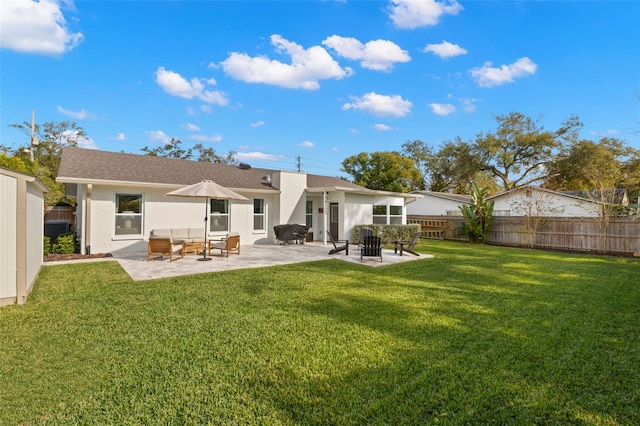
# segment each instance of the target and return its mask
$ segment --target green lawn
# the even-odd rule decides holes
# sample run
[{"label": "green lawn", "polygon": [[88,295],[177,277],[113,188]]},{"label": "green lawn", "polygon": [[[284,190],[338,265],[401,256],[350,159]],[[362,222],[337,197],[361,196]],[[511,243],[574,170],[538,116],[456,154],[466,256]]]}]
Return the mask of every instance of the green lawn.
[{"label": "green lawn", "polygon": [[554,253],[424,240],[417,250],[437,257],[376,269],[337,260],[137,282],[132,282],[116,262],[45,266],[26,305],[0,308],[0,424],[257,424],[264,425],[435,424],[640,424],[640,261],[636,259]]}]

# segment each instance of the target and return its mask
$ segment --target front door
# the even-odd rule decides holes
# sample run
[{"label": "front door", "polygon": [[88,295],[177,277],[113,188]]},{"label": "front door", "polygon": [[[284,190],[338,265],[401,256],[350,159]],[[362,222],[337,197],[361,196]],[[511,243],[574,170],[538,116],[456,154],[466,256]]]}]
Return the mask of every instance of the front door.
[{"label": "front door", "polygon": [[330,212],[329,216],[330,228],[330,234],[334,240],[338,240],[339,220],[339,212],[338,203],[330,203]]}]

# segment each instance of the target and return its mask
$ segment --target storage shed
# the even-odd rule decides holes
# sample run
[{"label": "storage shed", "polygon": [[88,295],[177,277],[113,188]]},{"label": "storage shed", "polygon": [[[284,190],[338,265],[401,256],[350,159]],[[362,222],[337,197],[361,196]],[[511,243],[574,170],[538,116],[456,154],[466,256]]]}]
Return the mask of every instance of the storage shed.
[{"label": "storage shed", "polygon": [[8,169],[0,167],[0,306],[16,303],[21,304],[25,303],[32,289],[43,262],[43,233],[44,193],[48,190],[35,177]]}]

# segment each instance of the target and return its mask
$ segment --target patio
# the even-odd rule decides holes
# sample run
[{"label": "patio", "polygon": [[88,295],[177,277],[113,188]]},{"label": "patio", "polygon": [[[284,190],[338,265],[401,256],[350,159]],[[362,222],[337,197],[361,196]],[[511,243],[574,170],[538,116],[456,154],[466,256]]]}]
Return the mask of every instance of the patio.
[{"label": "patio", "polygon": [[[350,246],[350,253],[348,257],[343,252],[332,255],[327,254],[332,246],[318,242],[314,243],[281,245],[242,245],[240,255],[232,254],[228,257],[212,256],[212,261],[204,262],[196,260],[203,255],[188,255],[181,259],[170,262],[168,257],[147,262],[146,257],[146,252],[126,253],[114,253],[112,258],[105,258],[104,260],[118,261],[130,277],[135,281],[202,273],[271,266],[331,259],[336,259],[370,267],[378,267],[424,259],[433,258],[433,255],[423,254],[419,257],[409,254],[402,255],[395,254],[393,250],[383,249],[383,263],[376,258],[369,258],[365,257],[362,263],[357,246]],[[62,262],[48,262],[47,265],[66,263]],[[85,261],[96,261],[96,259]]]}]

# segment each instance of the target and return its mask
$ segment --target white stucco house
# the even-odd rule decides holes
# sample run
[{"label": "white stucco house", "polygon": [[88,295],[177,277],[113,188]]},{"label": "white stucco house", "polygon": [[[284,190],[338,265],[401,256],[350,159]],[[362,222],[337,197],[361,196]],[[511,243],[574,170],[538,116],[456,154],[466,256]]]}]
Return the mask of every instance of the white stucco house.
[{"label": "white stucco house", "polygon": [[407,214],[412,215],[437,216],[461,216],[460,206],[464,204],[470,205],[471,201],[470,195],[455,194],[449,193],[430,191],[413,191],[412,194],[417,194],[423,196],[407,206]]},{"label": "white stucco house", "polygon": [[21,304],[25,303],[32,289],[43,262],[44,202],[44,194],[48,189],[34,177],[26,174],[0,167],[0,306],[17,303]]},{"label": "white stucco house", "polygon": [[500,193],[487,199],[494,202],[493,216],[528,216],[551,217],[597,217],[601,209],[601,203],[595,202],[588,199],[567,193],[559,192],[542,188],[528,186],[518,188]]},{"label": "white stucco house", "polygon": [[[76,229],[82,253],[146,252],[148,236],[153,228],[204,228],[203,209],[208,217],[208,238],[218,238],[230,232],[240,232],[242,244],[276,243],[273,226],[294,223],[307,225],[314,240],[326,242],[327,229],[337,239],[350,239],[353,225],[377,223],[406,224],[407,204],[420,197],[419,195],[370,190],[339,178],[296,172],[255,168],[242,164],[238,166],[69,147],[63,150],[57,181],[69,185],[77,196]],[[168,192],[204,180],[211,180],[246,197],[246,201],[210,200],[206,207],[204,199],[167,196]]]}]

